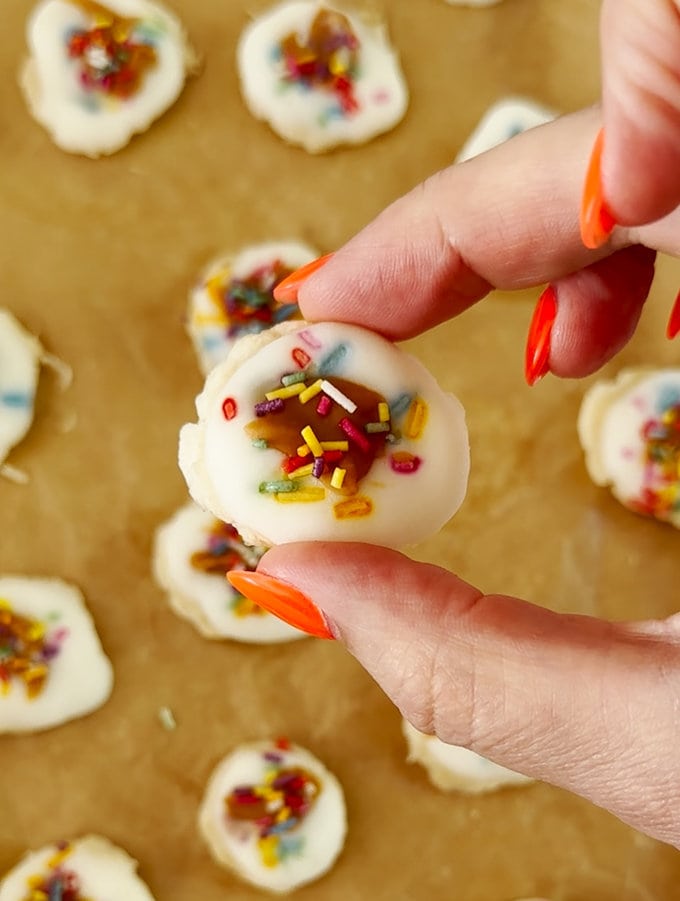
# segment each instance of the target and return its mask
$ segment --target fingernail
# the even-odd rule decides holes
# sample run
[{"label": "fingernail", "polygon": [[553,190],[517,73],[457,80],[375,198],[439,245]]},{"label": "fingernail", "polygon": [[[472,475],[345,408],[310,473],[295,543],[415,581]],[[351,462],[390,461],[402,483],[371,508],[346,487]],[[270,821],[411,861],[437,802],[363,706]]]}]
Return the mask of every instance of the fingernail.
[{"label": "fingernail", "polygon": [[328,253],[304,265],[293,272],[285,278],[274,288],[273,295],[276,301],[283,303],[296,302],[299,289],[303,282],[329,261],[334,253]]},{"label": "fingernail", "polygon": [[674,302],[668,322],[667,329],[667,338],[673,340],[680,331],[680,292],[679,292]]},{"label": "fingernail", "polygon": [[550,341],[552,329],[557,313],[556,292],[549,284],[540,296],[531,321],[528,334],[525,359],[525,378],[529,386],[532,386],[549,372]]},{"label": "fingernail", "polygon": [[600,129],[593,147],[586,175],[582,198],[580,216],[580,227],[582,243],[589,249],[596,249],[606,243],[616,223],[604,200],[601,175],[601,163],[604,139],[604,129]]},{"label": "fingernail", "polygon": [[236,590],[250,600],[293,627],[314,636],[325,639],[334,639],[333,635],[329,629],[323,616],[310,599],[291,585],[258,572],[232,571],[227,573],[227,579]]}]

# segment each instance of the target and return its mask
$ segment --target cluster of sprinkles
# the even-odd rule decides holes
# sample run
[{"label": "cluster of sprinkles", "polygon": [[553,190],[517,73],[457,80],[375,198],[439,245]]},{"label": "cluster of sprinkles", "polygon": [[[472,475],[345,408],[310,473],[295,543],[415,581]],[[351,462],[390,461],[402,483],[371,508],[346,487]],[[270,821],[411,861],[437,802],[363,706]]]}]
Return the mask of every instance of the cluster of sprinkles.
[{"label": "cluster of sprinkles", "polygon": [[67,51],[70,58],[80,62],[79,76],[81,85],[87,92],[96,92],[109,98],[124,100],[133,97],[139,90],[146,72],[157,63],[157,54],[153,43],[154,33],[147,28],[142,28],[140,20],[121,17],[102,5],[91,0],[71,0],[74,4],[91,16],[95,24],[92,28],[72,31],[67,35]]},{"label": "cluster of sprinkles", "polygon": [[345,116],[355,113],[359,108],[355,93],[354,85],[358,72],[359,41],[347,17],[338,12],[321,8],[315,17],[305,40],[301,43],[298,34],[293,33],[283,39],[278,50],[284,66],[284,83],[296,84],[306,88],[322,88],[332,93],[337,100],[340,115]]},{"label": "cluster of sprinkles", "polygon": [[680,401],[667,406],[658,417],[647,420],[642,427],[641,434],[644,443],[645,483],[639,498],[634,500],[632,506],[639,512],[661,519],[667,519],[680,513]]},{"label": "cluster of sprinkles", "polygon": [[276,750],[264,752],[265,774],[262,783],[235,787],[224,800],[229,820],[253,823],[257,829],[257,844],[263,866],[273,868],[290,856],[301,854],[303,848],[303,838],[291,834],[303,821],[314,805],[321,791],[321,783],[311,774],[302,768],[285,766],[285,757],[282,751],[288,750],[289,744],[285,738],[276,742]]},{"label": "cluster of sprinkles", "polygon": [[237,338],[244,334],[260,332],[297,315],[299,311],[297,304],[280,304],[274,300],[273,291],[277,284],[294,270],[277,259],[256,268],[246,278],[231,278],[230,269],[224,269],[208,279],[205,285],[207,293],[215,308],[214,314],[197,314],[197,323],[213,325],[224,328],[228,338]]},{"label": "cluster of sprinkles", "polygon": [[[341,343],[332,348],[316,365],[303,347],[295,347],[290,354],[298,369],[283,374],[278,385],[273,386],[254,407],[255,420],[245,426],[254,446],[260,449],[275,448],[283,453],[280,476],[260,483],[259,492],[270,496],[280,503],[309,503],[325,500],[328,489],[347,497],[333,505],[336,519],[353,519],[370,515],[373,509],[371,498],[357,494],[361,480],[368,472],[375,458],[383,454],[387,445],[397,445],[402,437],[415,440],[421,437],[427,421],[428,409],[424,400],[416,395],[400,394],[391,405],[375,392],[363,386],[333,375],[341,366],[348,352],[347,345]],[[407,451],[393,449],[389,456],[389,464],[394,473],[405,474],[417,472],[422,463],[421,458]],[[226,421],[234,419],[239,412],[236,398],[226,397],[221,408]],[[394,427],[396,421],[401,421],[401,432]]]},{"label": "cluster of sprinkles", "polygon": [[[192,567],[206,574],[224,576],[232,570],[241,570],[254,571],[264,551],[245,546],[234,526],[215,519],[207,532],[206,548],[193,553],[189,559]],[[234,592],[231,607],[232,612],[239,618],[252,615],[259,616],[265,615],[264,609],[238,593]]]},{"label": "cluster of sprinkles", "polygon": [[13,679],[18,679],[24,683],[27,697],[32,700],[40,695],[48,679],[50,663],[59,655],[62,642],[67,636],[66,629],[58,629],[49,634],[46,624],[14,612],[9,601],[0,598],[0,697],[9,693]]},{"label": "cluster of sprinkles", "polygon": [[72,853],[73,849],[69,843],[64,842],[57,845],[57,850],[47,862],[48,873],[29,877],[28,881],[28,892],[22,901],[89,901],[81,893],[79,877],[75,872],[64,867],[64,863]]}]

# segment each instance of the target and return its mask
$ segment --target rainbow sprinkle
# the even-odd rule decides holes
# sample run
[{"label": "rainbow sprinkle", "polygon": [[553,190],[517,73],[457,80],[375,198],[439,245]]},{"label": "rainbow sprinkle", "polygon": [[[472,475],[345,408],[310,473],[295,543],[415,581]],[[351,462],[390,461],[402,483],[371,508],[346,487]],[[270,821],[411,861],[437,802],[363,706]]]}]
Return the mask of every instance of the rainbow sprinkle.
[{"label": "rainbow sprinkle", "polygon": [[81,893],[80,877],[72,870],[65,868],[63,864],[73,852],[72,846],[65,842],[57,845],[57,850],[47,862],[46,865],[49,870],[48,874],[38,874],[27,878],[27,884],[28,892],[21,901],[89,901]]},{"label": "rainbow sprinkle", "polygon": [[632,499],[629,505],[638,512],[663,520],[669,520],[680,514],[680,403],[675,402],[665,407],[658,416],[645,422],[641,429],[643,444],[644,475],[643,486],[639,497]]},{"label": "rainbow sprinkle", "polygon": [[[190,563],[192,567],[206,574],[224,577],[232,570],[254,571],[265,550],[245,546],[234,526],[215,519],[212,525],[207,531],[207,542],[205,548],[192,554],[190,558]],[[263,615],[265,611],[242,596],[234,592],[230,602],[230,609],[239,618],[251,615]]]},{"label": "rainbow sprinkle", "polygon": [[50,664],[60,654],[63,643],[68,636],[67,629],[58,629],[49,634],[46,624],[40,621],[14,612],[9,601],[0,598],[0,696],[9,694],[13,678],[24,682],[27,697],[31,700],[37,698],[42,692],[49,677]]},{"label": "rainbow sprinkle", "polygon": [[300,767],[286,767],[284,755],[278,750],[262,754],[266,774],[261,783],[234,787],[225,799],[226,815],[231,822],[250,822],[257,829],[257,844],[263,866],[274,868],[288,857],[301,854],[305,842],[301,836],[290,836],[304,821],[316,802],[322,789],[316,777]]}]

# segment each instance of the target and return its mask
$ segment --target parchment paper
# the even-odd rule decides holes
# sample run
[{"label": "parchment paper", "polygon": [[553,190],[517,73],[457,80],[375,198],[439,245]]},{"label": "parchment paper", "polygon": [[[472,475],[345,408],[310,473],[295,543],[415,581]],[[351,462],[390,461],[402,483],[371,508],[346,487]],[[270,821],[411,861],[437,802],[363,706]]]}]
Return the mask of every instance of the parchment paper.
[{"label": "parchment paper", "polygon": [[[159,901],[218,901],[261,897],[212,863],[195,830],[197,807],[209,772],[224,753],[243,740],[284,733],[314,751],[336,772],[346,788],[351,828],[345,852],[331,875],[298,895],[320,901],[498,901],[538,894],[560,901],[669,901],[680,896],[679,854],[637,834],[585,802],[545,785],[473,800],[438,794],[418,768],[406,766],[397,711],[342,647],[312,640],[274,649],[207,642],[171,613],[148,571],[152,532],[187,496],[175,462],[177,427],[190,417],[201,381],[182,323],[187,290],[200,267],[216,252],[264,239],[299,237],[326,251],[339,245],[391,200],[452,159],[489,104],[508,93],[524,93],[555,109],[569,111],[593,101],[597,93],[596,4],[587,0],[508,0],[497,7],[479,10],[450,7],[440,0],[385,0],[380,7],[402,56],[413,99],[406,121],[395,131],[367,146],[317,158],[288,147],[248,114],[239,98],[233,65],[236,36],[256,6],[237,0],[174,0],[205,65],[174,108],[146,134],[111,159],[91,161],[61,153],[26,113],[15,79],[24,51],[23,26],[30,2],[3,0],[0,34],[0,300],[75,370],[74,386],[63,395],[49,372],[41,380],[35,428],[9,459],[31,475],[28,487],[0,481],[0,571],[60,575],[83,588],[116,671],[115,695],[100,713],[38,737],[0,738],[0,873],[28,847],[94,829],[129,849]],[[531,392],[522,381],[522,358],[526,329],[537,291],[511,297],[498,295],[411,345],[468,408],[473,463],[469,495],[461,512],[441,534],[417,550],[417,557],[447,565],[485,589],[511,592],[553,607],[619,618],[670,614],[678,608],[678,532],[633,516],[588,481],[575,434],[575,416],[586,384],[547,379]],[[677,362],[679,350],[663,339],[665,317],[680,282],[679,265],[664,260],[636,338],[607,372],[626,364]],[[157,718],[163,704],[173,710],[179,727],[166,733]]]}]

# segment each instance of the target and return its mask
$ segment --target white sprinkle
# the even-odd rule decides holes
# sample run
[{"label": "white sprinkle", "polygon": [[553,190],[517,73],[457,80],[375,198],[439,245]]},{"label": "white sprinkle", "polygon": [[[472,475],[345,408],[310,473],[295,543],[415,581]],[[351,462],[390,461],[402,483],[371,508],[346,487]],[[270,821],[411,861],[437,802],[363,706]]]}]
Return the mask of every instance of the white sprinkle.
[{"label": "white sprinkle", "polygon": [[1,476],[17,484],[24,485],[30,483],[30,477],[27,472],[5,462],[0,468],[0,476]]},{"label": "white sprinkle", "polygon": [[158,710],[158,717],[161,724],[165,730],[169,732],[174,731],[178,726],[171,708],[164,706]]},{"label": "white sprinkle", "polygon": [[326,380],[322,380],[321,385],[321,390],[350,414],[355,412],[358,406],[336,387]]},{"label": "white sprinkle", "polygon": [[68,389],[72,383],[73,379],[73,370],[71,366],[63,360],[55,355],[43,350],[40,359],[41,364],[48,368],[52,369],[56,374],[59,384],[61,390],[64,391]]}]

